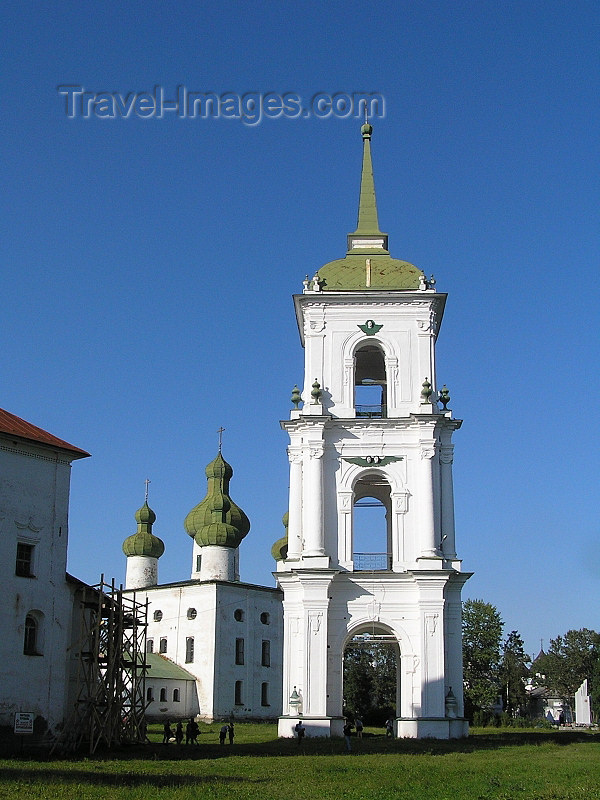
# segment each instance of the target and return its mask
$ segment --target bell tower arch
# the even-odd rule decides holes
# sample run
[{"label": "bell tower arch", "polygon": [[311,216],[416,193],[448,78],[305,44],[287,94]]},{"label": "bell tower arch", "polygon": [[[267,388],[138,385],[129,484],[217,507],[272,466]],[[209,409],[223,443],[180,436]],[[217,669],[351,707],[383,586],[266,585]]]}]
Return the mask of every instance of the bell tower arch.
[{"label": "bell tower arch", "polygon": [[[390,257],[387,235],[379,230],[370,151],[372,128],[362,125],[363,157],[357,229],[349,235],[346,256],[321,267],[294,298],[298,326],[305,355],[303,391],[293,390],[291,418],[280,423],[289,436],[290,488],[286,545],[278,542],[276,578],[284,594],[284,655],[282,736],[289,736],[300,713],[309,735],[342,735],[343,650],[353,637],[370,629],[394,642],[398,649],[398,692],[395,724],[397,736],[459,737],[467,734],[462,702],[461,589],[469,574],[462,572],[455,548],[452,478],[452,433],[462,425],[449,411],[447,390],[438,401],[435,348],[446,299],[416,266]],[[370,521],[366,509],[377,510]]]}]

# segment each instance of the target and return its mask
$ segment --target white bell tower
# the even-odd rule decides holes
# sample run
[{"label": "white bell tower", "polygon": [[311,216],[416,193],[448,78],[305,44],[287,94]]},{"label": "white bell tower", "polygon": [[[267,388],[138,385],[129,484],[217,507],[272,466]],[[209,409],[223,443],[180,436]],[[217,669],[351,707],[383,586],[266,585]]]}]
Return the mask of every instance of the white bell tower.
[{"label": "white bell tower", "polygon": [[[371,125],[362,125],[363,161],[357,230],[348,236],[347,256],[322,267],[294,299],[301,340],[305,350],[304,390],[293,392],[291,419],[281,423],[289,435],[290,486],[287,546],[277,549],[277,580],[284,593],[284,707],[278,734],[290,737],[300,714],[309,735],[341,735],[343,699],[342,663],[344,650],[354,637],[367,634],[396,648],[398,667],[396,730],[398,736],[447,738],[465,736],[468,729],[462,713],[461,590],[470,573],[461,573],[455,549],[451,437],[462,421],[453,419],[447,389],[436,392],[435,346],[446,299],[417,267],[390,257],[386,235],[379,230],[370,151]],[[357,507],[366,501],[385,508],[385,523],[361,536],[360,548],[355,522]]]}]

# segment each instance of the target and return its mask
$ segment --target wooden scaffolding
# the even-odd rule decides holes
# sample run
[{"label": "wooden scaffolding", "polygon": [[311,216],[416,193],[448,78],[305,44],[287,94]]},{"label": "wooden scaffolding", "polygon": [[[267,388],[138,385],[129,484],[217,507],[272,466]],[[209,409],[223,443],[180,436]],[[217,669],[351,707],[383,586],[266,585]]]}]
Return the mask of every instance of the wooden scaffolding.
[{"label": "wooden scaffolding", "polygon": [[74,640],[70,692],[72,703],[72,712],[53,748],[74,751],[86,746],[92,754],[102,742],[108,748],[125,743],[140,743],[146,741],[145,711],[146,707],[145,692],[146,659],[147,601],[141,603],[136,600],[135,593],[125,594],[122,586],[116,588],[114,578],[111,584],[105,584],[103,575],[97,586],[81,586],[79,604],[79,636]]}]

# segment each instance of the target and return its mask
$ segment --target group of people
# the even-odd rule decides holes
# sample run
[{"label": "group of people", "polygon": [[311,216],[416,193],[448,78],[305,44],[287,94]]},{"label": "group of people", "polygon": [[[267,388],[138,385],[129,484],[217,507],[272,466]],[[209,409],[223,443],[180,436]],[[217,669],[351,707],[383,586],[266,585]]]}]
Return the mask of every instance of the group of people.
[{"label": "group of people", "polygon": [[[165,721],[163,728],[163,744],[168,745],[171,739],[175,739],[176,744],[180,745],[183,743],[184,733],[183,725],[182,721],[178,721],[174,732],[169,721]],[[185,728],[185,744],[199,745],[197,738],[200,732],[199,726],[195,719],[191,717]]]},{"label": "group of people", "polygon": [[[364,725],[362,719],[357,715],[352,723],[349,719],[346,719],[343,728],[343,734],[348,752],[352,751],[351,740],[353,729],[355,729],[357,738],[363,738]],[[294,728],[299,745],[301,744],[306,732],[306,728],[300,719]],[[385,723],[386,737],[394,737],[394,717],[389,717]]]}]

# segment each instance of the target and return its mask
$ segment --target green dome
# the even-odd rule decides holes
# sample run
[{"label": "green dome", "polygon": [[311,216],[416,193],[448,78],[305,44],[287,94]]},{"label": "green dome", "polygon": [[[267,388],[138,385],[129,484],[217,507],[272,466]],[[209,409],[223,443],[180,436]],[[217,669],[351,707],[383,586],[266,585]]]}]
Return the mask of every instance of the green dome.
[{"label": "green dome", "polygon": [[[373,250],[371,254],[364,251],[360,254],[349,254],[344,258],[335,260],[326,264],[317,271],[322,282],[322,291],[377,290],[419,289],[419,277],[424,274],[420,269],[408,262],[393,258],[389,255],[375,254],[382,251]],[[370,285],[367,287],[367,270],[366,261],[367,257],[370,261]]]},{"label": "green dome", "polygon": [[184,525],[186,531],[196,542],[199,546],[214,545],[237,548],[250,529],[250,523],[246,515],[229,497],[229,482],[234,472],[219,452],[216,458],[208,464],[205,471],[208,481],[208,491],[203,501],[190,511],[185,520]]},{"label": "green dome", "polygon": [[163,541],[152,533],[152,526],[156,519],[156,515],[146,502],[135,514],[135,518],[138,524],[136,533],[125,539],[122,547],[123,551],[126,556],[150,556],[158,559],[164,552],[165,547]]},{"label": "green dome", "polygon": [[288,546],[288,534],[289,512],[286,512],[283,516],[282,521],[285,528],[285,535],[274,543],[271,550],[271,554],[275,561],[285,560],[287,558]]}]

